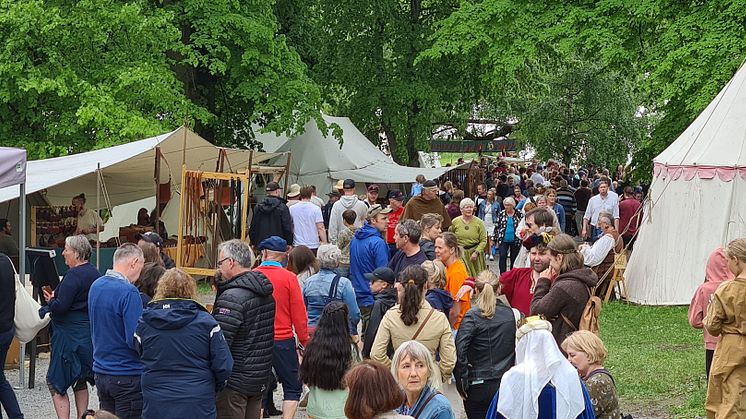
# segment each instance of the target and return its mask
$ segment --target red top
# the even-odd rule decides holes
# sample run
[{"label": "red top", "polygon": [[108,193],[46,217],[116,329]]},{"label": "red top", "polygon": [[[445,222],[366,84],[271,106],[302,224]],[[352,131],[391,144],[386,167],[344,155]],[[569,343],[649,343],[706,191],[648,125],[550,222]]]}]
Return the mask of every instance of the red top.
[{"label": "red top", "polygon": [[642,218],[642,211],[637,213],[641,206],[640,202],[633,198],[629,198],[619,202],[619,230],[618,232],[624,236],[633,236],[636,232]]},{"label": "red top", "polygon": [[506,297],[511,306],[519,311],[527,317],[530,313],[530,305],[534,295],[531,291],[532,275],[532,268],[515,268],[502,274],[500,278],[500,282],[502,286],[502,292]]},{"label": "red top", "polygon": [[275,303],[274,340],[279,341],[293,338],[293,328],[300,342],[305,346],[309,338],[307,324],[307,313],[297,277],[291,272],[281,267],[270,264],[262,264],[254,270],[264,274],[272,284]]},{"label": "red top", "polygon": [[396,226],[398,223],[400,218],[404,211],[404,207],[403,206],[398,209],[400,210],[393,211],[389,213],[388,224],[386,235],[386,243],[390,244],[394,244],[394,234]]}]

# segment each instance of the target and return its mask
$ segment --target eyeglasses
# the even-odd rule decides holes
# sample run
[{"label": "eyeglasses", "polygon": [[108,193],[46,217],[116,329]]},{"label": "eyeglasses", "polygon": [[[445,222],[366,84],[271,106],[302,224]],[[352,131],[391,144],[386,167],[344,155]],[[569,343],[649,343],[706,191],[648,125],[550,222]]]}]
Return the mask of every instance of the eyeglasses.
[{"label": "eyeglasses", "polygon": [[526,227],[528,228],[532,228],[533,224],[529,222],[526,222]]},{"label": "eyeglasses", "polygon": [[227,257],[223,259],[218,261],[217,264],[218,267],[220,267],[224,261],[228,260],[233,258]]}]

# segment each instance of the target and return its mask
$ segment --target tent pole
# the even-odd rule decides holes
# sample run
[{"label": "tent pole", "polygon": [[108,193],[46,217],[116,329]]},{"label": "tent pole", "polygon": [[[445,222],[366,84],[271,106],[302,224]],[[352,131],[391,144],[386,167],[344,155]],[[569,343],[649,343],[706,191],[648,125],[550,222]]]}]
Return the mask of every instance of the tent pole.
[{"label": "tent pole", "polygon": [[[18,227],[19,225],[19,277],[21,284],[25,286],[26,254],[26,197],[25,181],[20,184],[19,202],[20,210]],[[25,388],[25,344],[20,344],[19,365],[19,388]]]},{"label": "tent pole", "polygon": [[[97,270],[100,270],[99,266],[100,266],[100,226],[98,222],[98,216],[97,220],[96,231],[96,266]],[[101,184],[100,161],[97,165],[97,172],[96,170],[97,178],[97,193],[96,202],[97,210],[100,214],[100,190]]]},{"label": "tent pole", "polygon": [[253,149],[250,151],[246,174],[246,180],[245,185],[246,191],[243,197],[243,204],[241,216],[241,241],[245,241],[247,234],[247,227],[249,224],[247,219],[248,215],[248,208],[250,204],[250,199],[252,179],[252,175]]},{"label": "tent pole", "polygon": [[289,181],[289,177],[290,173],[289,172],[291,164],[291,161],[292,157],[291,152],[287,152],[288,155],[286,164],[285,169],[285,177],[283,193],[286,194],[287,192],[288,185]]},{"label": "tent pole", "polygon": [[155,220],[153,221],[156,233],[160,235],[160,211],[160,156],[161,154],[160,147],[155,147],[155,158],[154,177],[155,183],[156,201],[155,216]]}]

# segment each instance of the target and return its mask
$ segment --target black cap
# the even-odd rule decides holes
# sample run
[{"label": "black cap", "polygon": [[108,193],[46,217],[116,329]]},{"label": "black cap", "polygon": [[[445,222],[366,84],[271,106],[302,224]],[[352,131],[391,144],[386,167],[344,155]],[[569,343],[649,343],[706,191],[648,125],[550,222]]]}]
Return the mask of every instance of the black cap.
[{"label": "black cap", "polygon": [[389,199],[394,199],[398,201],[404,201],[404,195],[401,191],[397,190],[393,190],[389,192]]},{"label": "black cap", "polygon": [[334,196],[339,198],[341,196],[339,192],[335,191],[329,193],[326,195],[330,197]]},{"label": "black cap", "polygon": [[343,182],[343,189],[354,189],[356,185],[354,180],[350,179],[345,179]]},{"label": "black cap", "polygon": [[267,183],[265,189],[268,192],[277,191],[275,190],[281,189],[281,188],[278,182],[276,182],[272,181],[272,182]]},{"label": "black cap", "polygon": [[435,181],[433,180],[428,180],[423,183],[423,187],[437,187],[437,185]]},{"label": "black cap", "polygon": [[395,284],[395,276],[394,271],[387,267],[379,267],[372,272],[374,273],[365,273],[364,275],[367,280],[371,282],[379,280],[387,282],[389,284]]},{"label": "black cap", "polygon": [[142,234],[135,235],[136,240],[142,240],[153,244],[160,248],[164,247],[163,246],[163,241],[161,237],[157,233],[153,232],[146,232]]}]

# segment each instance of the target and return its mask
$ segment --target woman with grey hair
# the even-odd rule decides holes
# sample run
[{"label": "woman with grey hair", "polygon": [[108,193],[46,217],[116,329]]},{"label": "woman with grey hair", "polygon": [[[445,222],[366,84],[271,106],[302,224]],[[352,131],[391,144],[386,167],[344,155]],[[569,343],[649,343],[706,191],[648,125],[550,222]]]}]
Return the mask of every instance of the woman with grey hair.
[{"label": "woman with grey hair", "polygon": [[510,254],[511,268],[515,267],[515,262],[521,247],[521,240],[518,233],[518,228],[523,216],[521,212],[516,210],[516,205],[515,200],[511,197],[506,197],[503,201],[504,210],[500,211],[496,220],[494,232],[495,240],[498,248],[500,273],[507,271],[507,264],[508,254]]},{"label": "woman with grey hair", "polygon": [[457,217],[453,219],[449,231],[453,232],[457,237],[459,246],[464,249],[464,256],[463,261],[470,277],[475,277],[481,272],[486,269],[485,250],[488,242],[486,229],[482,220],[475,216],[475,202],[470,198],[463,198],[460,203],[461,216]]},{"label": "woman with grey hair", "polygon": [[[351,281],[347,278],[341,276],[334,271],[339,265],[341,250],[334,244],[322,244],[317,251],[317,258],[319,265],[319,272],[309,277],[304,284],[302,291],[307,312],[309,333],[312,333],[316,326],[325,306],[332,301],[343,301],[347,306],[349,311],[351,324],[357,324],[360,318],[360,313]],[[353,340],[358,344],[359,338],[355,329]]]},{"label": "woman with grey hair", "polygon": [[80,417],[87,411],[89,395],[86,382],[93,384],[93,349],[88,312],[88,293],[92,283],[102,275],[89,262],[92,250],[89,240],[83,235],[67,236],[62,254],[65,263],[69,268],[59,285],[51,292],[44,290],[44,296],[48,302],[48,309],[51,314],[53,334],[51,343],[52,351],[47,376],[47,383],[58,418],[70,418],[70,404],[67,393],[68,388],[73,388],[77,413],[76,417]]},{"label": "woman with grey hair", "polygon": [[604,298],[608,288],[612,274],[614,262],[616,255],[624,251],[624,245],[622,237],[615,228],[613,215],[607,212],[601,212],[598,217],[597,225],[603,234],[592,246],[584,244],[579,247],[579,251],[583,255],[584,265],[590,267],[596,274],[600,281],[596,288],[596,295],[602,298]]},{"label": "woman with grey hair", "polygon": [[448,399],[442,394],[437,391],[441,384],[436,374],[437,368],[429,349],[419,342],[413,340],[402,343],[397,349],[394,354],[391,366],[392,373],[403,390],[406,396],[404,403],[395,412],[421,419],[454,419],[455,415]]}]

